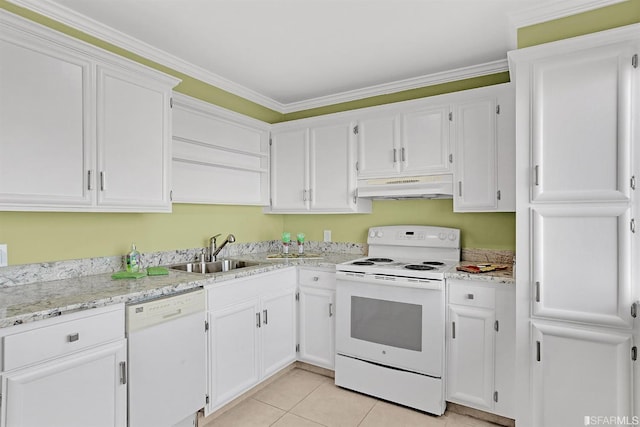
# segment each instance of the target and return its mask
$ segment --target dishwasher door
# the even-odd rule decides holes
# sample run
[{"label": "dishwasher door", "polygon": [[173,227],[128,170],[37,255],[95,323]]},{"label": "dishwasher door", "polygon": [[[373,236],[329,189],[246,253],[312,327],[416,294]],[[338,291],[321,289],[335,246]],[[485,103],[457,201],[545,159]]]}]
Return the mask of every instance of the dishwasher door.
[{"label": "dishwasher door", "polygon": [[205,323],[205,294],[203,289],[195,291],[127,306],[126,312],[128,343],[128,413],[129,427],[171,427],[191,416],[204,407],[206,392],[206,346]]}]

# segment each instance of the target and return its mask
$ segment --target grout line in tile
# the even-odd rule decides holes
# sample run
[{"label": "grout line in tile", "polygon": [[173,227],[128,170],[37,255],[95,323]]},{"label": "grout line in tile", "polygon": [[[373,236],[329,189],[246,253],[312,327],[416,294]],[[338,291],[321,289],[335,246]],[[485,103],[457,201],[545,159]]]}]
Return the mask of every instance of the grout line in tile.
[{"label": "grout line in tile", "polygon": [[367,417],[373,410],[376,406],[377,404],[378,406],[379,401],[376,401],[363,417],[358,423],[357,426],[360,426]]}]

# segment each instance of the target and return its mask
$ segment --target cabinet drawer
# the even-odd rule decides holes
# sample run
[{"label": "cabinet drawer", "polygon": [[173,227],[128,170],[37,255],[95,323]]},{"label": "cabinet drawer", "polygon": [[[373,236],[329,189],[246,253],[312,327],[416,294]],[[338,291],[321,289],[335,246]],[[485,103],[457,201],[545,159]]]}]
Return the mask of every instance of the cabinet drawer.
[{"label": "cabinet drawer", "polygon": [[495,289],[487,287],[456,284],[449,285],[449,303],[468,306],[488,308],[491,309],[495,308]]},{"label": "cabinet drawer", "polygon": [[300,286],[301,285],[319,287],[328,289],[335,290],[336,286],[336,277],[335,272],[308,269],[304,269],[300,268],[299,271],[298,281]]},{"label": "cabinet drawer", "polygon": [[117,310],[66,321],[61,318],[59,323],[4,337],[4,347],[3,370],[7,371],[71,353],[100,344],[124,338],[124,310]]}]

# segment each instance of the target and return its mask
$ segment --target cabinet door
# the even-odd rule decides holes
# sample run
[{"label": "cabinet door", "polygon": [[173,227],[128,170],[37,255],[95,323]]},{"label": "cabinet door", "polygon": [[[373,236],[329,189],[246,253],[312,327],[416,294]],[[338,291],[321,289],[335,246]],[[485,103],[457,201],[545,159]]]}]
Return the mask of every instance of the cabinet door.
[{"label": "cabinet door", "polygon": [[455,170],[454,211],[472,211],[495,210],[497,206],[497,178],[496,161],[497,157],[496,122],[496,102],[494,97],[462,104],[456,106],[453,114],[455,126]]},{"label": "cabinet door", "polygon": [[300,129],[280,132],[272,134],[271,159],[271,193],[273,210],[297,210],[304,211],[308,209],[308,190],[307,186],[308,178],[307,153],[308,133],[307,129]]},{"label": "cabinet door", "polygon": [[354,204],[355,178],[355,162],[352,146],[352,125],[348,123],[310,128],[310,148],[309,153],[310,175],[310,183],[309,187],[312,210],[324,211],[349,210]]},{"label": "cabinet door", "polygon": [[329,369],[334,369],[335,349],[334,337],[335,333],[335,291],[300,286],[300,311],[299,315],[300,333],[300,357],[303,361]]},{"label": "cabinet door", "polygon": [[170,115],[169,104],[170,92],[165,85],[157,84],[152,80],[129,73],[99,66],[97,73],[97,107],[98,181],[98,203],[103,206],[120,207],[135,207],[170,211],[169,188],[170,140]]},{"label": "cabinet door", "polygon": [[258,332],[260,327],[259,308],[259,300],[249,300],[209,314],[210,333],[209,340],[209,378],[210,402],[208,406],[209,413],[258,383],[260,378],[259,367]]},{"label": "cabinet door", "polygon": [[533,426],[558,427],[588,425],[587,417],[596,416],[604,416],[631,417],[631,381],[632,369],[631,352],[632,340],[630,334],[581,329],[534,322],[532,326],[532,404]]},{"label": "cabinet door", "polygon": [[631,303],[630,256],[630,222],[628,206],[584,207],[577,206],[533,209],[531,214],[532,222],[532,242],[533,316],[613,326],[629,327],[633,324],[630,312]]},{"label": "cabinet door", "polygon": [[412,174],[446,173],[450,171],[449,152],[449,106],[442,106],[404,114],[402,120],[403,125],[402,140],[400,151],[400,158],[403,173]]},{"label": "cabinet door", "polygon": [[398,173],[400,169],[399,130],[399,119],[395,116],[385,116],[383,117],[373,118],[362,120],[358,123],[358,161],[359,165],[358,170],[358,178],[375,177],[385,177],[392,176]]},{"label": "cabinet door", "polygon": [[94,426],[99,427],[118,427],[126,425],[127,421],[126,405],[127,399],[125,379],[121,375],[121,364],[126,362],[126,340],[110,344],[38,365],[8,373],[2,374],[2,402],[3,416],[0,422],[1,427],[19,426],[24,427],[59,426],[74,427]]},{"label": "cabinet door", "polygon": [[90,91],[90,63],[78,57],[72,56],[58,48],[46,47],[24,41],[0,40],[0,55],[2,62],[0,69],[0,165],[0,203],[8,206],[13,205],[34,207],[51,205],[86,206],[91,204],[89,172],[93,167],[91,163],[92,153],[91,149],[92,113]]},{"label": "cabinet door", "polygon": [[479,409],[491,410],[493,406],[494,378],[494,327],[495,315],[494,310],[454,305],[449,305],[450,334],[449,339],[447,396],[450,400],[468,404]]},{"label": "cabinet door", "polygon": [[516,321],[515,298],[515,286],[501,284],[496,286],[496,322],[497,327],[495,335],[495,380],[494,413],[510,418],[515,419],[515,401],[515,362],[516,342],[515,325]]},{"label": "cabinet door", "polygon": [[633,71],[631,58],[634,52],[623,44],[614,44],[556,56],[536,62],[532,69],[532,149],[533,187],[532,198],[537,201],[550,200],[571,201],[624,200],[629,198],[630,160],[631,102]]},{"label": "cabinet door", "polygon": [[295,288],[289,288],[262,298],[261,328],[262,366],[262,378],[268,377],[295,360],[296,356],[295,348],[296,344],[296,322],[295,299]]}]

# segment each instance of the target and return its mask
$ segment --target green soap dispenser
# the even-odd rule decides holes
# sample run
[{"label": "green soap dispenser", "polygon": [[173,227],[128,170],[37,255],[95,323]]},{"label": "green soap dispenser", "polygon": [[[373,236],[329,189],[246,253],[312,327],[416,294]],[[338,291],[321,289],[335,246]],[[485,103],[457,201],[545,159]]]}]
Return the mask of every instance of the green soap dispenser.
[{"label": "green soap dispenser", "polygon": [[125,256],[126,262],[126,271],[129,272],[136,272],[136,273],[140,271],[140,253],[136,249],[136,245],[132,243],[131,251]]}]

